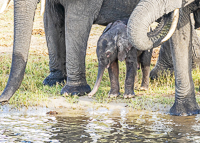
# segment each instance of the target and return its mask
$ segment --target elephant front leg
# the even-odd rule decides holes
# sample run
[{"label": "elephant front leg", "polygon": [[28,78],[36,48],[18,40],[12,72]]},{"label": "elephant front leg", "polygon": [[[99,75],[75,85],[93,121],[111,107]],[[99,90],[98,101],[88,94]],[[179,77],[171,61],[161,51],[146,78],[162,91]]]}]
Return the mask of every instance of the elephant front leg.
[{"label": "elephant front leg", "polygon": [[127,56],[126,61],[126,72],[125,87],[125,92],[123,96],[125,97],[123,98],[131,98],[135,96],[134,89],[134,85],[135,79],[137,72],[137,52],[135,48],[132,48],[132,50],[130,50]]},{"label": "elephant front leg", "polygon": [[118,97],[116,96],[120,95],[119,88],[119,71],[118,60],[115,61],[111,63],[109,68],[108,69],[109,75],[111,86],[111,88],[109,92],[108,96],[112,98],[114,97]]},{"label": "elephant front leg", "polygon": [[65,8],[65,34],[66,40],[65,38],[66,48],[66,62],[67,78],[67,82],[66,84],[61,91],[61,94],[82,95],[86,94],[84,93],[89,93],[91,90],[90,86],[87,84],[85,70],[85,59],[86,55],[87,43],[89,35],[93,22],[97,16],[100,10],[102,2],[102,0],[88,0],[86,1],[74,0],[72,1],[67,1],[68,3]]},{"label": "elephant front leg", "polygon": [[47,1],[46,4],[45,12],[44,17],[44,22],[45,32],[47,44],[49,55],[49,60],[50,74],[48,77],[47,76],[43,82],[44,85],[54,86],[57,82],[60,83],[64,83],[64,82],[66,79],[67,74],[66,73],[65,63],[66,57],[65,39],[65,35],[64,16],[64,9],[62,5],[56,2],[52,1]]},{"label": "elephant front leg", "polygon": [[171,108],[170,110],[170,114],[173,115],[177,115],[182,116],[187,115],[191,115],[200,113],[200,109],[196,101],[194,87],[194,85],[191,72],[192,70],[192,54],[191,43],[192,39],[191,30],[191,24],[189,18],[189,14],[187,15],[185,14],[184,16],[180,15],[180,21],[178,27],[178,28],[173,35],[170,42],[171,42],[171,47],[173,63],[175,71],[175,102]]},{"label": "elephant front leg", "polygon": [[141,58],[140,62],[141,61],[142,77],[142,83],[140,89],[141,90],[148,90],[149,82],[150,66],[151,63],[152,49],[149,51],[148,50],[143,52],[140,58]]}]

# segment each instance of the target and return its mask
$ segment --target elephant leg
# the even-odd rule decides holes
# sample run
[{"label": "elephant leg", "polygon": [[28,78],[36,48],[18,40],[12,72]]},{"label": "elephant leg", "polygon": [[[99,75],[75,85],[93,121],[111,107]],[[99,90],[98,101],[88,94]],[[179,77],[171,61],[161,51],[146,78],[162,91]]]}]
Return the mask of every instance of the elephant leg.
[{"label": "elephant leg", "polygon": [[109,68],[108,69],[109,75],[111,86],[111,88],[109,92],[109,97],[118,97],[116,96],[120,95],[120,91],[118,90],[120,90],[119,85],[119,71],[118,60],[116,60],[111,63]]},{"label": "elephant leg", "polygon": [[152,48],[149,52],[149,50],[147,50],[143,52],[140,58],[141,60],[139,61],[141,61],[142,77],[142,83],[140,89],[141,90],[148,90],[149,82],[150,65],[151,63],[152,50]]},{"label": "elephant leg", "polygon": [[134,92],[134,85],[135,77],[137,73],[137,51],[136,49],[132,47],[132,48],[127,55],[126,60],[126,72],[125,87],[125,92],[123,96],[125,97],[123,98],[130,98],[134,97],[135,93]]},{"label": "elephant leg", "polygon": [[[141,61],[140,57],[141,53],[142,55],[142,51],[137,50],[137,71],[139,70],[140,70],[141,66],[141,62],[140,59]],[[134,89],[139,90],[140,86],[138,83],[138,76],[139,78],[138,72],[136,72],[136,74],[134,82]]]},{"label": "elephant leg", "polygon": [[174,71],[173,63],[172,59],[170,47],[170,43],[169,40],[167,41],[163,44],[161,46],[158,59],[155,66],[151,71],[150,74],[150,78],[153,79],[151,80],[156,79],[161,76],[166,72],[169,71],[171,75]]},{"label": "elephant leg", "polygon": [[44,15],[44,23],[46,38],[49,55],[49,60],[50,74],[48,77],[47,76],[43,82],[44,85],[54,86],[57,82],[60,83],[64,83],[64,80],[66,80],[66,70],[65,66],[66,62],[65,61],[66,57],[65,38],[65,34],[64,15],[64,7],[60,4],[56,2],[52,1],[47,1]]},{"label": "elephant leg", "polygon": [[192,40],[191,23],[188,12],[188,10],[183,9],[180,13],[180,20],[177,29],[173,35],[170,41],[172,54],[173,63],[175,71],[175,102],[171,108],[170,110],[170,114],[173,115],[191,115],[200,113],[200,109],[196,101],[194,89],[194,85],[191,72],[192,70]]},{"label": "elephant leg", "polygon": [[65,21],[66,27],[65,25],[66,49],[66,62],[67,78],[67,82],[66,84],[61,91],[61,94],[65,94],[63,93],[74,95],[84,95],[85,93],[89,93],[91,90],[90,86],[87,84],[85,72],[85,59],[86,55],[87,43],[89,35],[93,22],[97,16],[100,10],[102,4],[102,0],[86,0],[80,1],[74,0],[72,1],[74,2],[70,1],[66,4],[65,11]]},{"label": "elephant leg", "polygon": [[[192,67],[195,68],[200,67],[200,40],[199,36],[198,36],[196,31],[194,27],[194,22],[191,23],[193,23],[192,26]],[[193,21],[194,18],[193,18],[191,14],[191,20]],[[198,22],[194,21],[196,22],[195,24]]]}]

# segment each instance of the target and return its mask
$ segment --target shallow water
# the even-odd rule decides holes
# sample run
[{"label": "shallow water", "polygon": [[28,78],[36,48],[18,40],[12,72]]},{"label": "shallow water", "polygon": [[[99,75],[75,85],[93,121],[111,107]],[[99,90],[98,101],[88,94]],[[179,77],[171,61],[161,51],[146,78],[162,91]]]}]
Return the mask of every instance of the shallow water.
[{"label": "shallow water", "polygon": [[26,109],[26,108],[18,110],[9,108],[6,106],[1,107],[0,116],[0,142],[38,142],[36,143],[43,142],[82,142],[200,142],[200,115],[184,117],[171,116],[162,112],[133,111],[128,108],[116,109],[114,110],[101,107],[96,109],[91,108],[75,110],[71,109],[59,110],[56,116],[46,114],[50,109],[45,108],[35,109],[37,108]]}]

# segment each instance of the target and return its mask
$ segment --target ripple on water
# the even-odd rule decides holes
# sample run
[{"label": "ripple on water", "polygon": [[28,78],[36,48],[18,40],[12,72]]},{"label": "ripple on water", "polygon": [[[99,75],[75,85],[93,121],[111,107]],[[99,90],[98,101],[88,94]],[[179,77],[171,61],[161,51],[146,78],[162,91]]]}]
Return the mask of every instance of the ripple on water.
[{"label": "ripple on water", "polygon": [[45,108],[35,109],[25,109],[15,110],[17,109],[8,110],[7,107],[3,107],[2,111],[0,113],[0,142],[71,142],[119,142],[167,142],[177,142],[181,141],[186,142],[192,141],[193,142],[200,142],[200,115],[184,117],[172,116],[163,113],[142,111],[141,112],[135,111],[131,111],[125,108],[116,110],[112,109],[103,108],[103,107],[95,109],[93,108],[89,108],[86,110],[75,111],[71,109],[67,109],[68,114],[63,116],[59,115],[55,116],[47,115],[46,114],[50,109]]}]

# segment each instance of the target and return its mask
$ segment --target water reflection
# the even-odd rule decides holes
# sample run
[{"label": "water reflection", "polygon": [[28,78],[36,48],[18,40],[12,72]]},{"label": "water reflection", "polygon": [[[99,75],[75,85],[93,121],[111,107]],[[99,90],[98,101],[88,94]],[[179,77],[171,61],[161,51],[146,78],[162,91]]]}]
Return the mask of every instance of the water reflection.
[{"label": "water reflection", "polygon": [[200,142],[200,115],[184,117],[171,116],[163,113],[143,111],[131,111],[127,108],[120,109],[116,110],[104,108],[103,107],[96,109],[90,108],[86,110],[84,109],[79,110],[67,109],[66,115],[64,111],[60,115],[61,111],[57,116],[45,115],[50,110],[45,108],[37,109],[22,109],[19,111],[15,109],[9,110],[5,107],[1,107],[0,118],[0,142],[71,142],[140,142]]}]

